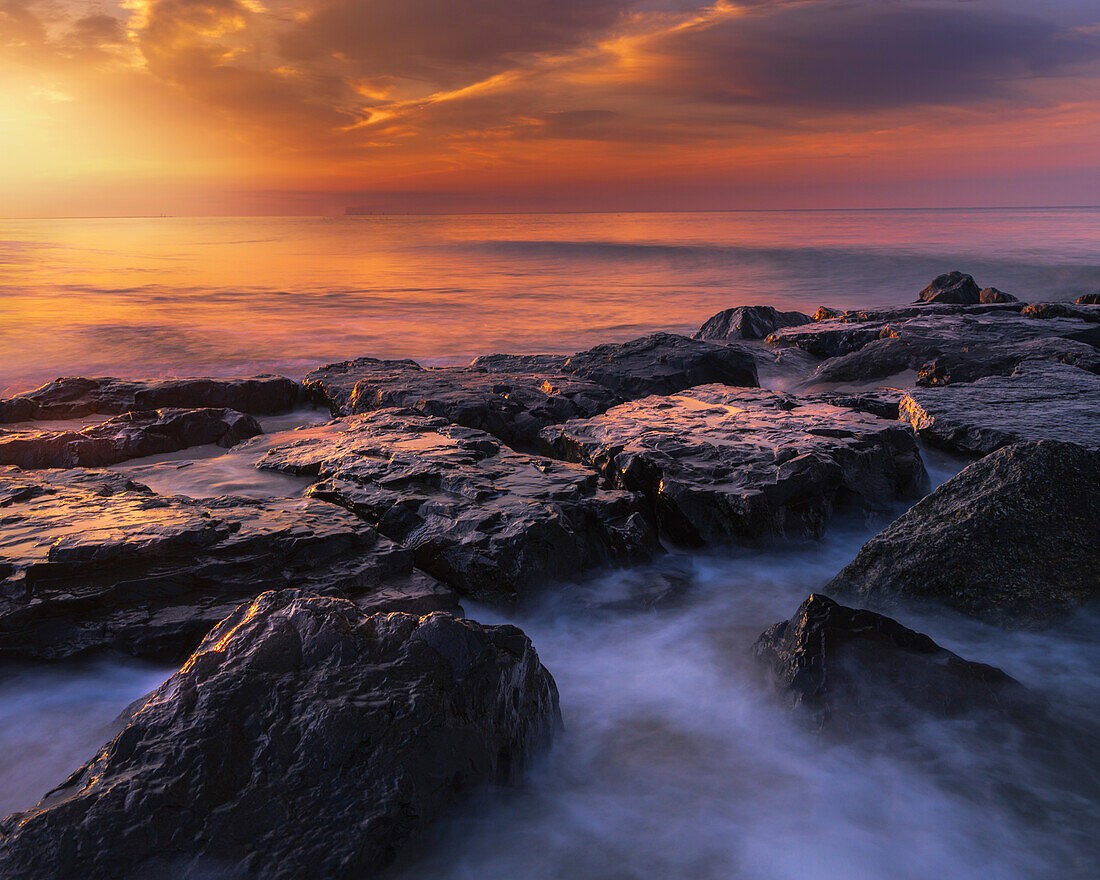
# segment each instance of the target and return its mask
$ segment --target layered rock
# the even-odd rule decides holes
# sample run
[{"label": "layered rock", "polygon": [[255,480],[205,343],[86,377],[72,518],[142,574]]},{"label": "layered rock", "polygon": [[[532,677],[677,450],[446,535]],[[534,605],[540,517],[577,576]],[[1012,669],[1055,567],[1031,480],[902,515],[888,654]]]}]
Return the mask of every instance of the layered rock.
[{"label": "layered rock", "polygon": [[497,360],[479,359],[482,363],[492,363],[492,370],[473,365],[467,368],[424,368],[414,362],[364,358],[323,367],[308,374],[305,385],[315,391],[340,415],[360,413],[388,407],[413,408],[427,416],[440,417],[459,425],[486,431],[514,446],[530,447],[541,429],[549,424],[601,412],[621,400],[617,394],[598,384],[551,369],[552,363],[539,364],[538,356],[494,356]]},{"label": "layered rock", "polygon": [[513,626],[484,626],[441,613],[419,618],[405,614],[365,615],[350,602],[291,591],[269,592],[235,610],[209,634],[186,664],[146,700],[115,739],[28,812],[9,817],[0,826],[0,873],[8,880],[53,877],[236,876],[354,878],[372,876],[463,791],[482,784],[511,781],[561,724],[556,687],[524,634]]},{"label": "layered rock", "polygon": [[95,414],[119,414],[136,410],[153,410],[165,408],[224,408],[252,414],[269,414],[292,409],[299,401],[300,385],[282,376],[264,375],[245,379],[213,379],[209,378],[130,380],[114,378],[60,378],[37,389],[0,402],[0,422],[78,418]]},{"label": "layered rock", "polygon": [[1084,294],[1075,299],[1075,305],[1100,305],[1100,292],[1096,293]]},{"label": "layered rock", "polygon": [[797,311],[781,312],[769,306],[742,306],[721,311],[708,319],[693,336],[694,339],[711,340],[720,342],[744,339],[763,339],[780,328],[803,325],[811,322],[813,318]]},{"label": "layered rock", "polygon": [[847,409],[764,390],[708,385],[665,397],[652,397],[615,407],[603,415],[545,429],[543,437],[560,457],[594,466],[612,486],[646,495],[664,532],[675,541],[691,544],[734,538],[759,538],[774,535],[819,535],[834,509],[848,504],[871,509],[920,494],[927,478],[912,432],[906,427]]},{"label": "layered rock", "polygon": [[176,660],[187,655],[210,628],[238,604],[272,587],[293,586],[351,597],[368,609],[426,611],[457,608],[454,592],[412,568],[412,554],[384,538],[358,518],[317,500],[262,501],[227,497],[202,501],[160,495],[115,473],[90,471],[55,471],[32,473],[0,468],[0,655],[57,659],[104,647],[143,657]]},{"label": "layered rock", "polygon": [[1024,361],[1009,376],[990,376],[966,383],[917,388],[905,393],[900,403],[900,418],[909,422],[921,437],[931,444],[953,451],[983,455],[1015,442],[1044,439],[1065,440],[1088,446],[1100,446],[1100,377],[1074,366],[1040,361]]},{"label": "layered rock", "polygon": [[935,490],[865,545],[856,557],[825,589],[880,603],[906,598],[933,600],[999,625],[1031,625],[1049,621],[1100,594],[1100,452],[1069,443],[1045,441],[1008,446],[981,459]]},{"label": "layered rock", "polygon": [[1021,314],[1026,317],[1043,320],[1048,320],[1053,318],[1076,319],[1091,323],[1100,323],[1100,305],[1092,304],[1072,304],[1061,302],[1047,302],[1045,303],[1033,303],[1024,307]]},{"label": "layered rock", "polygon": [[995,303],[1010,303],[1019,302],[1018,298],[993,287],[981,289],[979,297],[979,302],[984,304]]},{"label": "layered rock", "polygon": [[551,579],[565,579],[587,569],[647,559],[660,549],[639,498],[624,492],[599,490],[597,475],[585,467],[512,451],[489,434],[408,411],[389,409],[349,417],[319,428],[296,432],[303,436],[265,454],[258,467],[320,478],[309,495],[344,506],[378,528],[380,532],[412,550],[418,566],[466,594],[493,601],[510,601]]},{"label": "layered rock", "polygon": [[873,732],[875,726],[904,724],[925,715],[943,718],[977,714],[1000,717],[1025,711],[1030,701],[1024,687],[996,667],[967,661],[920,633],[911,630],[892,619],[873,612],[843,606],[824,595],[811,594],[791,619],[777,623],[760,636],[753,651],[783,700],[817,726],[826,726],[834,732],[855,733]]},{"label": "layered rock", "polygon": [[388,361],[366,358],[325,366],[306,375],[306,386],[331,406],[336,415],[348,415],[392,407],[416,409],[424,415],[440,417],[459,425],[486,431],[511,445],[530,449],[543,427],[573,418],[592,416],[619,402],[652,393],[668,393],[708,381],[751,386],[759,384],[753,356],[738,348],[662,332],[619,344],[606,344],[568,357],[551,355],[492,355],[479,358],[467,367],[424,368],[412,361]]},{"label": "layered rock", "polygon": [[1010,375],[1024,361],[1045,361],[1068,364],[1100,375],[1100,350],[1083,342],[1054,337],[1000,345],[968,346],[941,354],[917,368],[916,384],[925,386],[944,385],[962,382],[970,382],[991,375]]},{"label": "layered rock", "polygon": [[130,412],[77,431],[0,430],[0,465],[13,465],[28,469],[43,468],[102,467],[139,457],[169,453],[193,446],[215,444],[227,448],[264,432],[254,417],[232,410],[205,408],[188,410],[170,409]]},{"label": "layered rock", "polygon": [[953,271],[938,276],[925,288],[919,294],[919,300],[924,302],[958,304],[973,304],[981,302],[981,290],[971,276],[958,271]]}]

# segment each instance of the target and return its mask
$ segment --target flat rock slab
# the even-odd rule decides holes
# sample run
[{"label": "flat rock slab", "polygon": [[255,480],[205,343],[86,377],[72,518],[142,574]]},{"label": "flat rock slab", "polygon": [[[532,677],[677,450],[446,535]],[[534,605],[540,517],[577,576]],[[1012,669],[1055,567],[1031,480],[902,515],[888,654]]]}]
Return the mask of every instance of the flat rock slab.
[{"label": "flat rock slab", "polygon": [[387,409],[348,417],[318,428],[299,431],[300,437],[266,453],[258,467],[320,478],[309,495],[346,507],[376,527],[384,535],[412,550],[417,566],[468,595],[493,601],[510,601],[549,580],[568,578],[585,570],[648,559],[660,550],[641,499],[627,492],[599,490],[597,475],[586,467],[515,452],[485,432],[426,417],[412,411]]},{"label": "flat rock slab", "polygon": [[755,363],[751,354],[738,348],[666,333],[658,333],[624,343],[603,345],[571,356],[543,355],[491,355],[479,358],[466,367],[425,368],[414,362],[363,358],[322,367],[307,374],[305,385],[340,416],[393,407],[415,409],[425,415],[440,417],[459,425],[487,431],[510,445],[527,449],[537,446],[539,431],[547,425],[597,414],[622,401],[653,393],[669,393],[702,383],[715,382],[749,386],[759,385]]},{"label": "flat rock slab", "polygon": [[214,444],[227,448],[262,433],[262,427],[253,417],[233,410],[205,408],[188,410],[172,409],[131,412],[76,431],[8,430],[0,429],[0,465],[12,465],[28,469],[43,468],[104,467],[134,458],[169,453],[194,446]]},{"label": "flat rock slab", "polygon": [[[529,447],[534,444],[542,427],[571,418],[596,414],[621,401],[618,395],[602,385],[553,370],[530,372],[537,355],[515,361],[499,356],[492,370],[473,367],[424,368],[414,362],[363,358],[319,368],[306,376],[306,386],[319,395],[337,415],[347,415],[391,407],[415,409],[427,416],[440,417],[459,425],[487,431],[512,446]],[[518,372],[507,367],[520,367]]]},{"label": "flat rock slab", "polygon": [[603,415],[546,429],[542,435],[561,457],[594,466],[612,486],[644,494],[652,504],[663,532],[675,541],[691,544],[734,538],[759,538],[774,535],[820,535],[835,507],[851,504],[867,508],[885,507],[902,498],[917,497],[928,479],[912,432],[907,427],[852,410],[764,390],[708,385],[665,397],[652,397],[615,407]]},{"label": "flat rock slab", "polygon": [[87,378],[60,378],[37,389],[0,402],[0,423],[40,420],[70,419],[95,414],[118,414],[138,410],[153,410],[165,408],[224,408],[252,414],[270,414],[291,409],[298,403],[301,391],[299,384],[282,376],[264,375],[259,377],[221,379],[207,378],[128,380],[109,377]]},{"label": "flat rock slab", "polygon": [[200,501],[159,495],[115,473],[91,471],[24,472],[0,468],[0,655],[57,659],[105,647],[138,656],[176,660],[187,655],[213,625],[239,603],[275,586],[298,586],[351,597],[371,608],[425,612],[458,607],[454,592],[412,568],[412,554],[383,537],[358,518],[315,499],[264,501],[225,497]]},{"label": "flat rock slab", "polygon": [[909,422],[924,440],[941,448],[969,454],[984,455],[1015,442],[1047,439],[1068,441],[1091,447],[1100,446],[1100,376],[1070,365],[1042,362],[1022,362],[1010,376],[991,376],[969,383],[913,389],[905,393],[900,404],[900,418]]},{"label": "flat rock slab", "polygon": [[289,591],[267,593],[233,611],[202,643],[187,663],[148,698],[115,739],[32,809],[0,822],[0,873],[8,880],[50,877],[181,877],[352,878],[376,876],[405,844],[465,790],[488,783],[511,782],[560,725],[557,689],[525,635],[513,626],[484,626],[447,615],[365,614],[350,602]]},{"label": "flat rock slab", "polygon": [[1051,621],[1100,594],[1100,452],[1068,443],[1044,441],[1008,446],[974,463],[932,492],[866,544],[853,561],[826,586],[827,591],[886,604],[904,598],[933,600],[1001,626],[1031,626]]},{"label": "flat rock slab", "polygon": [[920,633],[909,629],[891,618],[866,610],[846,607],[821,594],[811,594],[791,619],[777,623],[760,636],[754,647],[754,655],[770,677],[780,697],[813,724],[842,734],[873,733],[876,726],[894,727],[930,715],[940,719],[981,714],[1001,718],[1010,712],[1024,712],[1031,702],[1024,687],[1001,670],[985,664],[967,661]]}]

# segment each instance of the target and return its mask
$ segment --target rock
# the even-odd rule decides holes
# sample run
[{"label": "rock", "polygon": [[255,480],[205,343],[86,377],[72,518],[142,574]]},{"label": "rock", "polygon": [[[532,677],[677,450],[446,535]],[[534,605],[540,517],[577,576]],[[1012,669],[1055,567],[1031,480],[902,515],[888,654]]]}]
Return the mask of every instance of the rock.
[{"label": "rock", "polygon": [[1047,320],[1054,318],[1065,318],[1076,319],[1091,323],[1100,323],[1100,306],[1086,304],[1080,305],[1058,302],[1051,303],[1033,303],[1025,306],[1020,313],[1025,317],[1036,319]]},{"label": "rock", "polygon": [[484,600],[511,602],[550,580],[567,578],[586,570],[648,559],[660,550],[642,500],[625,492],[599,490],[597,474],[581,466],[515,452],[486,433],[408,411],[390,409],[357,415],[302,433],[303,437],[266,453],[258,467],[321,478],[309,495],[346,507],[413,552],[418,566],[464,593]]},{"label": "rock", "polygon": [[975,282],[972,276],[957,271],[953,271],[936,277],[929,285],[920,292],[919,297],[920,301],[937,303],[972,304],[981,302],[981,291]]},{"label": "rock", "polygon": [[812,317],[812,320],[815,322],[829,319],[839,317],[843,312],[834,308],[823,306],[819,306]]},{"label": "rock", "polygon": [[605,344],[571,356],[563,367],[568,373],[588,379],[610,389],[625,399],[634,399],[652,394],[669,394],[701,384],[718,383],[735,386],[758,387],[758,380],[755,363],[750,353],[738,347],[718,344],[704,340],[695,340],[669,333],[657,333],[619,344]]},{"label": "rock", "polygon": [[120,414],[136,410],[153,410],[165,408],[224,408],[252,414],[269,414],[294,408],[300,398],[300,385],[281,376],[265,375],[246,379],[176,379],[126,380],[114,378],[60,378],[35,390],[0,402],[0,422],[78,418],[95,414]]},{"label": "rock", "polygon": [[879,388],[872,391],[858,393],[832,392],[823,392],[809,396],[810,399],[835,406],[871,414],[884,419],[895,420],[899,418],[900,403],[904,392],[891,388]]},{"label": "rock", "polygon": [[647,496],[663,532],[676,542],[691,544],[730,539],[753,539],[777,535],[819,535],[835,507],[847,505],[873,509],[921,493],[927,477],[912,433],[906,427],[841,408],[765,390],[706,385],[665,397],[651,397],[616,407],[601,416],[544,429],[543,437],[560,457],[596,467],[610,485]]},{"label": "rock", "polygon": [[833,358],[852,352],[881,337],[884,325],[880,322],[849,323],[840,319],[826,319],[801,327],[782,329],[766,337],[768,344],[777,348],[793,346],[819,358]]},{"label": "rock", "polygon": [[1023,361],[1010,376],[989,376],[972,382],[936,387],[921,387],[906,392],[900,403],[900,418],[909,422],[921,437],[931,444],[952,451],[982,456],[1015,442],[1044,439],[1065,440],[1087,446],[1100,445],[1100,377],[1073,366],[1039,361]]},{"label": "rock", "polygon": [[804,325],[813,321],[810,317],[798,311],[781,312],[769,306],[743,306],[724,310],[709,318],[691,338],[723,342],[722,341],[745,339],[761,339],[778,329],[784,327]]},{"label": "rock", "polygon": [[227,497],[201,500],[162,496],[117,474],[99,471],[51,471],[30,473],[0,468],[0,655],[56,659],[104,648],[138,656],[174,661],[187,656],[211,627],[238,604],[274,587],[295,586],[351,598],[371,610],[406,610],[418,613],[458,607],[453,591],[413,568],[412,553],[386,540],[360,519],[321,501],[309,499],[263,501]]},{"label": "rock", "polygon": [[1018,298],[992,287],[981,289],[979,296],[979,302],[984,304],[997,303],[1010,303],[1019,301]]},{"label": "rock", "polygon": [[[548,373],[516,373],[476,368],[424,368],[411,361],[383,361],[371,358],[324,366],[306,376],[306,386],[321,396],[339,416],[392,407],[415,409],[425,415],[443,418],[452,423],[489,432],[510,445],[530,449],[544,426],[576,417],[594,415],[621,401],[618,395],[598,384],[556,371]],[[495,366],[523,366],[540,356],[495,356],[482,360]]]},{"label": "rock", "polygon": [[1076,299],[1075,304],[1080,305],[1100,305],[1100,292],[1097,293],[1083,294]]},{"label": "rock", "polygon": [[261,425],[252,417],[232,410],[205,408],[185,410],[176,409],[130,412],[78,431],[0,431],[0,465],[14,465],[24,468],[102,467],[139,457],[169,453],[193,446],[213,444],[228,448],[244,440],[263,433]]},{"label": "rock", "polygon": [[877,602],[892,602],[902,597],[935,600],[965,613],[999,625],[1033,625],[1050,621],[1100,593],[1100,452],[1073,444],[1047,440],[1007,446],[974,463],[930,494],[863,546],[856,557],[825,589]]},{"label": "rock", "polygon": [[811,593],[791,619],[774,624],[755,642],[754,655],[767,671],[782,699],[819,727],[827,726],[833,733],[867,733],[882,725],[894,726],[919,719],[919,714],[950,718],[976,714],[997,717],[1027,709],[1028,693],[1017,681],[995,667],[966,660],[936,644],[930,637],[909,629],[894,620],[873,612],[843,606],[824,595]]},{"label": "rock", "polygon": [[826,383],[856,383],[889,377],[913,368],[915,362],[922,362],[935,350],[919,350],[907,340],[897,337],[877,338],[853,352],[830,358],[820,365],[806,381],[811,385]]},{"label": "rock", "polygon": [[8,880],[54,877],[258,876],[268,878],[355,878],[373,876],[462,792],[481,784],[512,781],[561,724],[556,687],[525,635],[513,626],[485,626],[439,613],[420,618],[402,613],[366,616],[350,602],[287,590],[267,593],[239,607],[210,633],[184,666],[151,695],[114,740],[27,813],[12,815],[0,827],[0,873]]},{"label": "rock", "polygon": [[1008,376],[1024,361],[1045,361],[1068,364],[1100,375],[1100,352],[1088,344],[1063,338],[1045,338],[1003,345],[968,346],[943,354],[920,366],[917,372],[916,385],[931,386],[973,381],[991,375]]},{"label": "rock", "polygon": [[609,344],[567,357],[549,355],[492,355],[477,359],[468,367],[424,368],[412,361],[388,361],[366,358],[325,366],[306,375],[306,386],[331,406],[336,415],[357,414],[385,408],[414,408],[424,415],[443,418],[455,424],[486,431],[508,444],[523,449],[534,450],[541,428],[571,419],[595,415],[623,400],[652,393],[667,393],[697,384],[719,381],[732,384],[757,386],[758,380],[754,358],[739,348],[662,333],[620,344]]}]

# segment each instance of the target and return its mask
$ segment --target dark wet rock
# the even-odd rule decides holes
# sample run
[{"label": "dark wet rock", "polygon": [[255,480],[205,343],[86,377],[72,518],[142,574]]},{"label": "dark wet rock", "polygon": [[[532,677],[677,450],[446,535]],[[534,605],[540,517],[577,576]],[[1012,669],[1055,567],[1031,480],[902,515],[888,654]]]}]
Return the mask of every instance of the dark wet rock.
[{"label": "dark wet rock", "polygon": [[111,378],[60,378],[33,391],[0,401],[0,422],[11,422],[76,418],[96,414],[119,414],[137,410],[153,410],[167,408],[224,408],[252,414],[270,414],[291,409],[298,403],[301,389],[295,381],[279,376],[266,375],[245,379],[215,379],[209,378],[134,380]]},{"label": "dark wet rock", "polygon": [[895,420],[899,419],[900,403],[904,393],[900,389],[886,388],[879,388],[870,391],[857,393],[837,392],[826,392],[810,395],[811,399],[839,407],[847,408],[860,412],[869,413],[883,419]]},{"label": "dark wet rock", "polygon": [[547,425],[598,414],[620,401],[652,393],[667,393],[710,381],[756,386],[758,382],[755,361],[749,353],[738,348],[661,332],[621,344],[609,344],[567,357],[551,355],[492,355],[480,358],[467,367],[424,368],[414,362],[364,358],[323,367],[306,376],[306,386],[331,406],[336,415],[349,415],[387,408],[409,408],[459,425],[486,431],[509,444],[526,450],[535,447],[539,431]]},{"label": "dark wet rock", "polygon": [[1083,294],[1076,299],[1075,304],[1080,305],[1100,305],[1100,292],[1097,293]]},{"label": "dark wet rock", "polygon": [[918,496],[927,478],[912,432],[906,427],[849,410],[765,390],[708,385],[665,397],[652,397],[619,406],[598,417],[547,428],[542,435],[560,457],[594,466],[612,486],[646,495],[662,529],[673,540],[688,544],[736,538],[754,539],[775,535],[820,535],[834,508],[850,505],[869,509],[884,506],[902,498]]},{"label": "dark wet rock", "polygon": [[390,542],[357,517],[315,499],[263,501],[226,497],[201,501],[158,495],[118,474],[95,470],[27,472],[0,468],[0,655],[57,659],[105,647],[138,656],[175,660],[186,656],[210,628],[241,602],[274,587],[293,586],[349,597],[369,609],[423,612],[457,608],[455,593],[413,567],[412,553]]},{"label": "dark wet rock", "polygon": [[565,364],[565,371],[605,386],[628,400],[652,394],[669,394],[701,384],[718,383],[735,386],[755,387],[759,384],[754,360],[748,352],[738,347],[689,338],[669,333],[657,333],[619,344],[614,343],[598,346],[571,356]]},{"label": "dark wet rock", "polygon": [[979,297],[979,302],[984,304],[999,303],[1008,303],[1019,302],[1018,298],[993,287],[981,289]]},{"label": "dark wet rock", "polygon": [[843,314],[844,311],[825,306],[819,306],[811,318],[814,322],[836,318]]},{"label": "dark wet rock", "polygon": [[[476,367],[424,368],[414,362],[362,358],[317,369],[306,376],[306,385],[327,401],[338,416],[394,407],[407,408],[463,426],[487,431],[512,446],[532,447],[542,427],[571,418],[593,415],[619,402],[621,398],[604,386],[557,371],[549,373],[507,372]],[[496,355],[483,360],[496,366],[527,366],[537,357]]]},{"label": "dark wet rock", "polygon": [[1067,319],[1075,319],[1091,323],[1100,323],[1100,306],[1087,304],[1081,305],[1059,302],[1049,302],[1047,303],[1033,303],[1024,307],[1021,313],[1024,317],[1045,320],[1060,318]]},{"label": "dark wet rock", "polygon": [[346,507],[413,552],[418,566],[464,593],[488,600],[510,601],[551,580],[568,578],[586,570],[647,559],[660,550],[640,499],[628,493],[599,490],[597,475],[586,467],[513,451],[487,433],[401,410],[377,410],[302,432],[302,437],[270,451],[258,464],[262,468],[320,478],[321,482],[310,489],[311,496]]},{"label": "dark wet rock", "polygon": [[924,386],[945,385],[961,382],[970,382],[988,376],[1008,376],[1024,361],[1045,361],[1068,364],[1100,375],[1100,352],[1084,342],[1054,337],[1003,345],[967,346],[940,355],[918,368],[916,384]]},{"label": "dark wet rock", "polygon": [[856,558],[829,583],[827,591],[882,603],[905,597],[938,601],[962,612],[1001,625],[1032,625],[1052,620],[1100,594],[1100,452],[1069,443],[1042,441],[1008,446],[974,463],[925,498],[863,546]]},{"label": "dark wet rock", "polygon": [[906,392],[901,401],[899,417],[909,422],[922,438],[933,445],[952,451],[983,455],[1015,442],[1044,439],[1065,440],[1087,446],[1100,445],[1100,377],[1077,367],[1041,361],[1024,361],[1009,376],[989,376],[972,382],[936,387],[921,387]]},{"label": "dark wet rock", "polygon": [[781,312],[770,306],[743,306],[724,310],[709,318],[694,335],[694,339],[724,341],[746,339],[762,339],[779,328],[803,325],[812,322],[811,317],[797,311]]},{"label": "dark wet rock", "polygon": [[812,384],[821,383],[855,383],[892,376],[913,368],[916,362],[922,362],[933,352],[918,349],[908,340],[896,337],[876,338],[854,351],[827,360],[816,369],[808,381]]},{"label": "dark wet rock", "polygon": [[151,695],[115,739],[30,811],[11,816],[0,825],[0,873],[8,880],[53,877],[146,877],[217,876],[280,878],[357,878],[373,876],[465,790],[487,783],[512,781],[561,724],[556,687],[525,635],[514,626],[485,626],[439,613],[420,618],[405,614],[367,615],[347,601],[287,590],[267,593],[235,610],[213,630],[186,664]]},{"label": "dark wet rock", "polygon": [[77,431],[7,431],[0,428],[0,465],[15,465],[27,469],[40,468],[101,467],[140,457],[174,452],[188,447],[215,444],[227,448],[262,433],[262,426],[252,417],[233,410],[204,408],[185,410],[171,409],[131,412]]},{"label": "dark wet rock", "polygon": [[767,337],[767,342],[777,348],[793,346],[819,358],[833,358],[856,351],[871,342],[880,338],[884,325],[880,322],[849,323],[840,319],[826,319],[801,327],[779,330]]},{"label": "dark wet rock", "polygon": [[818,726],[827,727],[832,733],[872,732],[876,725],[913,721],[914,711],[943,719],[982,713],[996,717],[1022,712],[1029,704],[1028,692],[1017,681],[993,666],[967,661],[930,639],[881,614],[841,605],[824,595],[811,593],[792,618],[773,625],[756,642],[753,653],[770,676],[782,699]]},{"label": "dark wet rock", "polygon": [[972,276],[957,271],[953,271],[936,277],[919,295],[919,300],[925,302],[959,304],[975,304],[981,301],[981,290],[975,282]]}]

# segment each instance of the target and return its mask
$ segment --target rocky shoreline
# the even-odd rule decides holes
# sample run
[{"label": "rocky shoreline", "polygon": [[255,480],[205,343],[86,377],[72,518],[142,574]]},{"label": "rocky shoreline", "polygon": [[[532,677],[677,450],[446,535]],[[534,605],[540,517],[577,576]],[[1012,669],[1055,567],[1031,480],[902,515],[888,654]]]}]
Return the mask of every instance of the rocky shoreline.
[{"label": "rocky shoreline", "polygon": [[[514,779],[561,725],[556,686],[526,637],[514,627],[484,627],[463,617],[463,599],[511,608],[535,600],[554,584],[612,567],[635,566],[677,547],[762,546],[825,535],[837,514],[871,516],[918,502],[865,545],[853,561],[754,646],[764,679],[815,728],[844,735],[917,717],[971,716],[1008,729],[1033,729],[1042,701],[1003,671],[955,654],[882,614],[833,602],[885,608],[934,603],[1004,628],[1052,626],[1100,593],[1100,306],[1093,301],[1023,304],[958,272],[935,278],[914,305],[854,313],[822,308],[813,316],[750,305],[709,318],[692,338],[663,332],[570,355],[487,355],[462,368],[363,358],[317,368],[300,384],[282,378],[169,380],[62,379],[0,405],[0,657],[47,661],[105,649],[185,665],[130,714],[121,733],[37,806],[0,823],[0,875],[124,877],[214,863],[233,876],[366,877],[382,868],[442,810],[473,786]],[[264,441],[257,468],[302,479],[305,497],[187,497],[160,493],[106,466],[213,443],[244,449]],[[306,403],[331,411],[329,423],[262,437],[264,417]],[[931,494],[920,442],[974,460]]]}]

